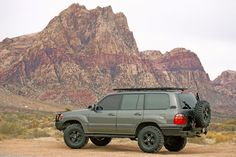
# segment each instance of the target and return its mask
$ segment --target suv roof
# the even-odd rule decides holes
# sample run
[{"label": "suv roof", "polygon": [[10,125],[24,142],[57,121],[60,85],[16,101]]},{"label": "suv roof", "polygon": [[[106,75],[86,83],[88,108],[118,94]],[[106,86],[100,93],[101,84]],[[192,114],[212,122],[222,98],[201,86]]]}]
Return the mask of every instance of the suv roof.
[{"label": "suv roof", "polygon": [[159,87],[155,88],[117,88],[112,90],[120,92],[125,91],[183,91],[188,89],[189,88],[177,87]]}]

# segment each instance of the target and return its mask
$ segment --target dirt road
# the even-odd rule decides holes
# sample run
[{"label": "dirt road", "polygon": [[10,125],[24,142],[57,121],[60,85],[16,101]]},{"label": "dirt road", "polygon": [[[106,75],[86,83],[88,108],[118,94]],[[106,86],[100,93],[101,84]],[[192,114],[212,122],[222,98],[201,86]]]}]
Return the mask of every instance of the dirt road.
[{"label": "dirt road", "polygon": [[101,157],[111,157],[109,156],[116,157],[127,157],[133,156],[137,157],[150,156],[171,157],[175,156],[188,157],[200,157],[204,156],[211,157],[236,157],[236,144],[227,144],[205,145],[191,144],[187,144],[186,148],[182,151],[177,153],[171,153],[167,151],[164,147],[158,154],[147,154],[140,151],[137,145],[136,141],[132,141],[124,139],[116,139],[111,142],[108,146],[104,147],[97,147],[90,143],[83,149],[78,150],[74,150],[70,149],[65,145],[63,141],[59,140],[59,141],[54,138],[42,138],[38,139],[28,140],[20,139],[0,141],[0,157],[73,157]]}]

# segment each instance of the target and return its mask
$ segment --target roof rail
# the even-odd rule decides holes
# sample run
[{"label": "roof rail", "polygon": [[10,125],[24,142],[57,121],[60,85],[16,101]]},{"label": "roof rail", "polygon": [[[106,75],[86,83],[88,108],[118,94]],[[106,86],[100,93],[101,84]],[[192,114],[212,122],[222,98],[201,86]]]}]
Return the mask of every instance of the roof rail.
[{"label": "roof rail", "polygon": [[174,91],[179,91],[177,90],[183,91],[188,89],[189,88],[177,87],[158,87],[156,88],[117,88],[112,90],[117,91],[171,91],[169,90]]}]

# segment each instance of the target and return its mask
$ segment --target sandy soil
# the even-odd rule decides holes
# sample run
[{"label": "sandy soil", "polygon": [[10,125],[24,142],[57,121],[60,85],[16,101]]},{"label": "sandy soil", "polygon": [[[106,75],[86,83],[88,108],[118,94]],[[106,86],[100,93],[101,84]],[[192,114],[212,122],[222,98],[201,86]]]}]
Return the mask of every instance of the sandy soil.
[{"label": "sandy soil", "polygon": [[229,144],[231,143],[224,144],[206,145],[190,144],[188,143],[185,149],[180,152],[176,153],[171,153],[167,151],[164,147],[158,154],[147,154],[140,151],[137,145],[137,142],[124,139],[116,139],[111,142],[108,146],[104,147],[99,147],[95,146],[89,142],[85,148],[81,149],[74,150],[70,149],[66,146],[62,140],[57,140],[54,138],[41,138],[39,139],[28,140],[22,139],[8,140],[0,141],[0,157],[73,157],[101,157],[111,156],[114,157],[133,156],[137,157],[150,156],[160,156],[171,157],[175,156],[188,157],[200,157],[204,156],[211,157],[236,157],[236,144]]}]

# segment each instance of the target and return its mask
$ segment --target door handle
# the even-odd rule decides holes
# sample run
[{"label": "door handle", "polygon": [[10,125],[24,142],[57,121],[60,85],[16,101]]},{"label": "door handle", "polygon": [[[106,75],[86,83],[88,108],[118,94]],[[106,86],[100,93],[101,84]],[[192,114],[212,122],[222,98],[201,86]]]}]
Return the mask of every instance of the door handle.
[{"label": "door handle", "polygon": [[114,116],[116,115],[112,113],[108,113],[108,116]]},{"label": "door handle", "polygon": [[136,113],[133,115],[137,116],[141,116],[143,114],[139,113]]}]

